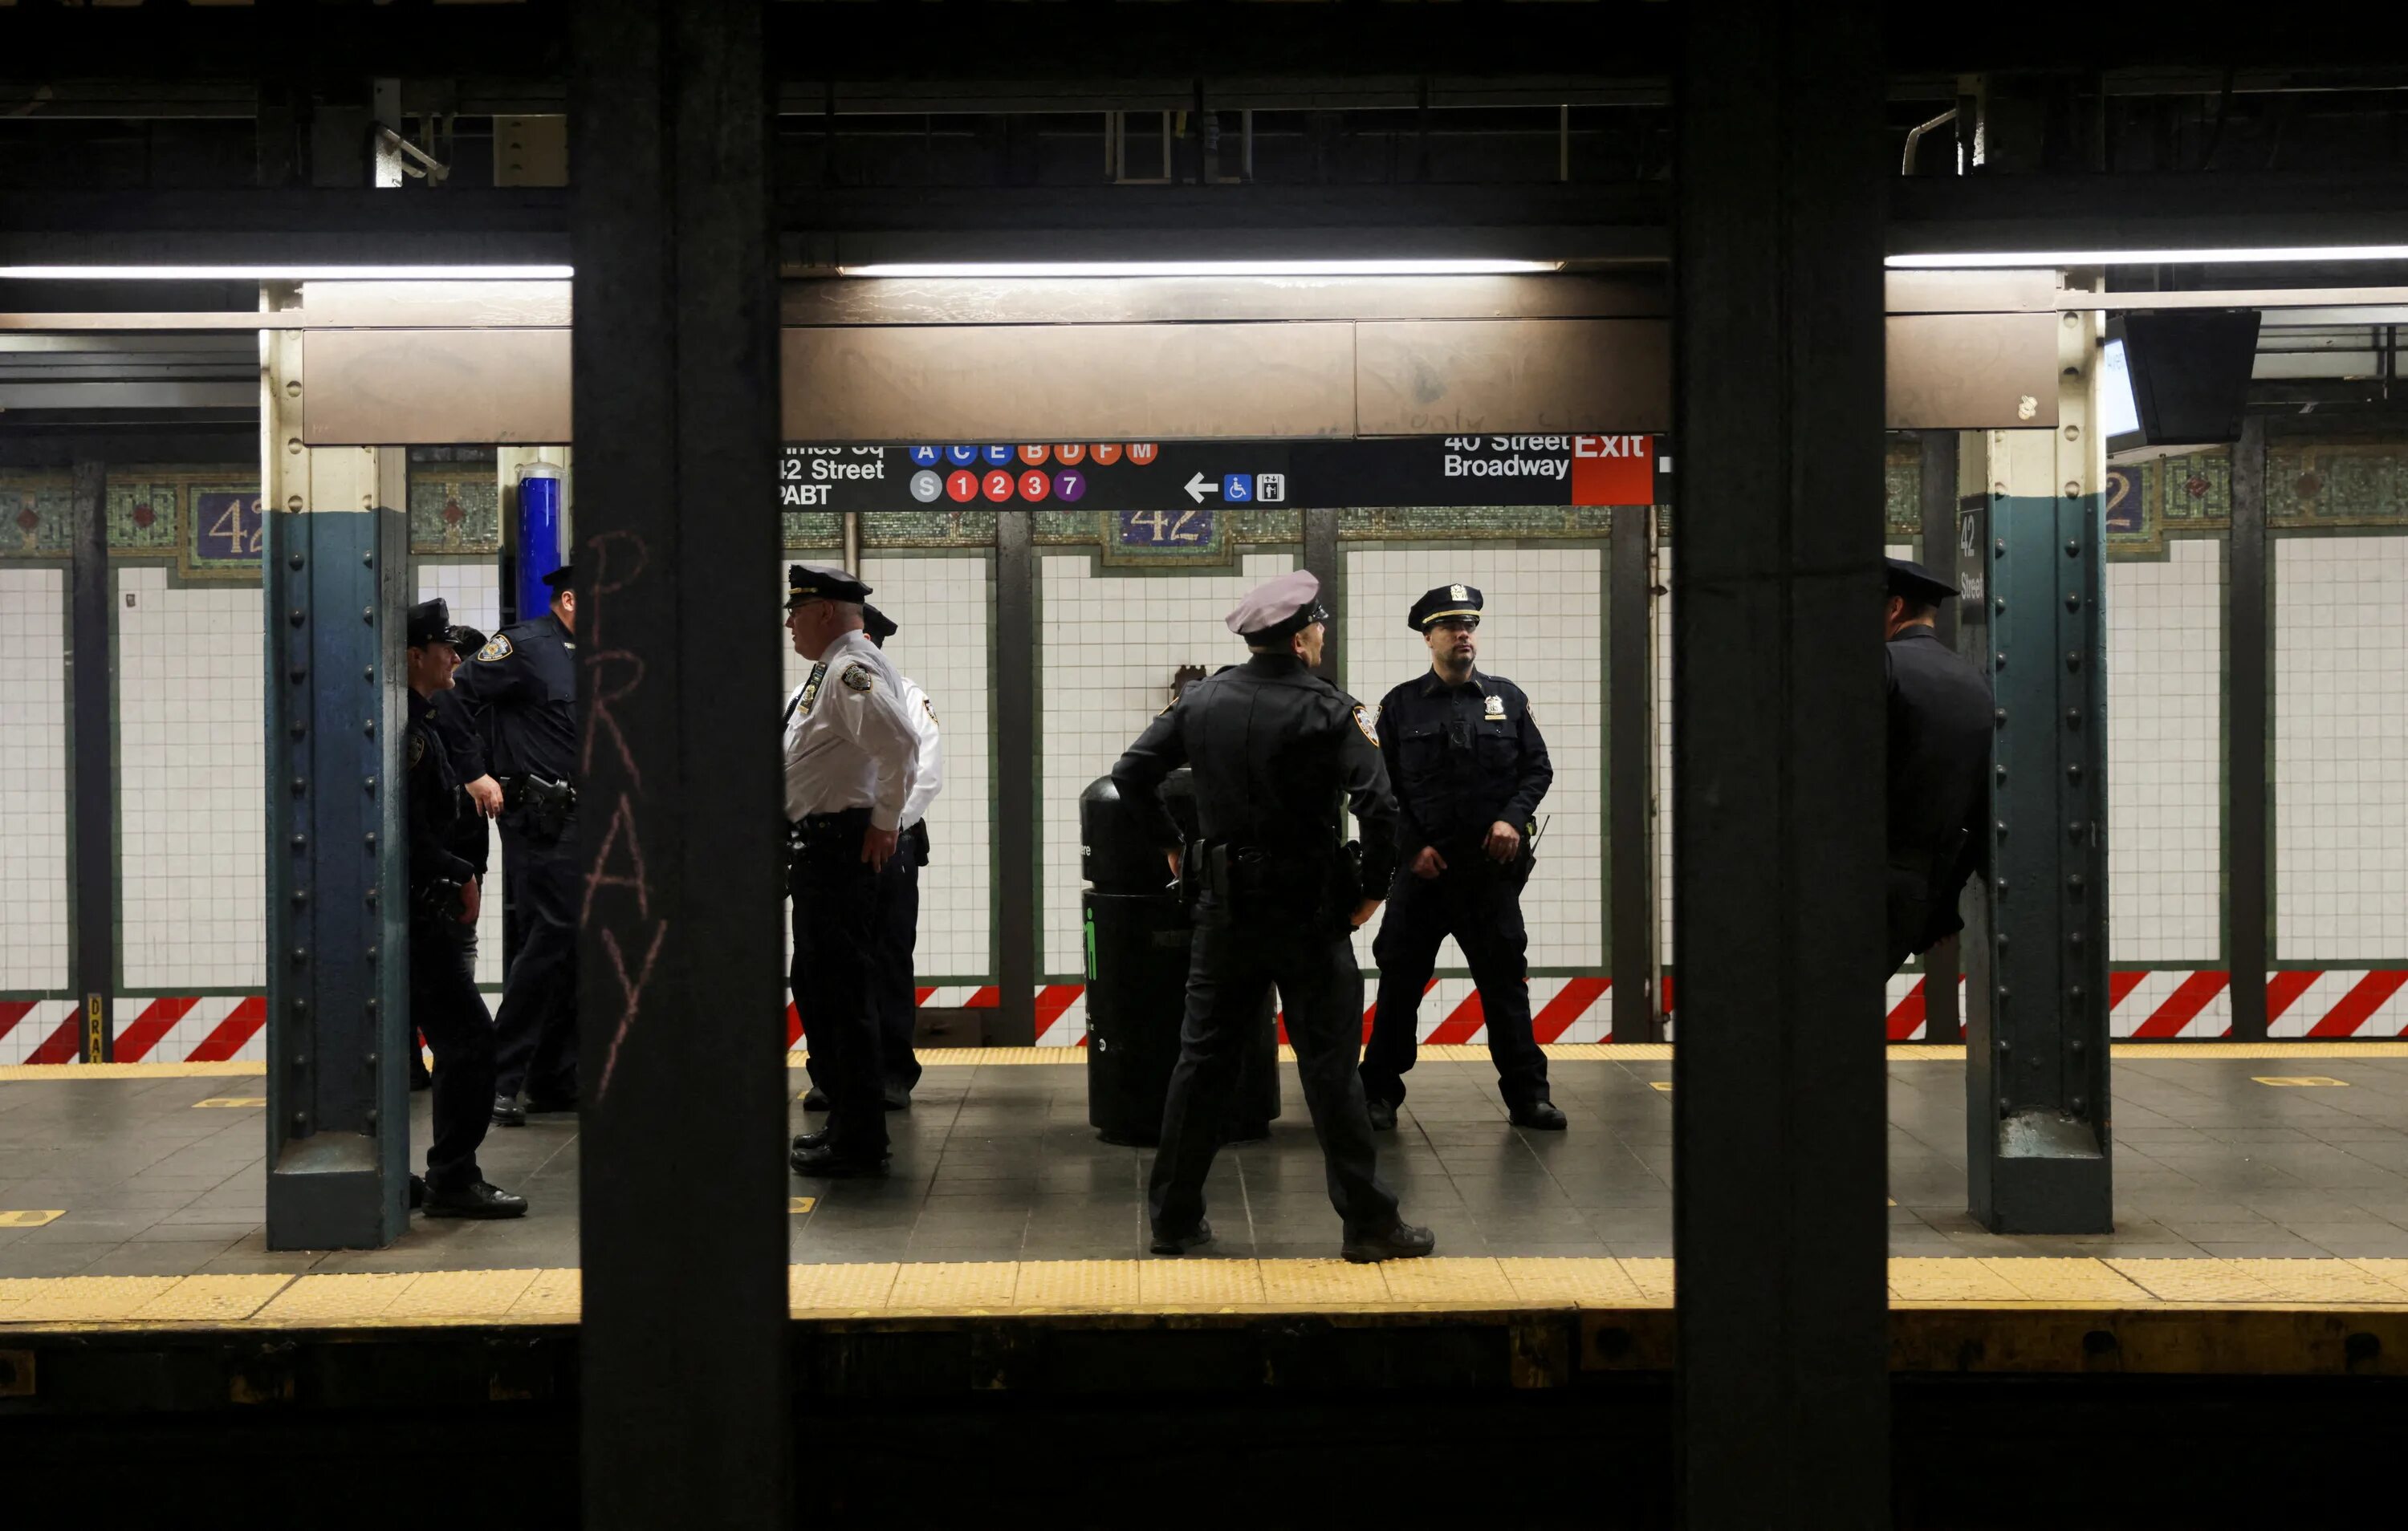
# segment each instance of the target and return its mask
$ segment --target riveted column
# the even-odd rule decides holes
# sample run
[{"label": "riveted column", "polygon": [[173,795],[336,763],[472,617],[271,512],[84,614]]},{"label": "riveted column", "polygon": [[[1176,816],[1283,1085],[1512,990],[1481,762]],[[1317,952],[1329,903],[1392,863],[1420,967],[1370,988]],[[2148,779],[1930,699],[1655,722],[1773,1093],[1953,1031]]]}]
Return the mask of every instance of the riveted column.
[{"label": "riveted column", "polygon": [[[399,748],[407,719],[403,653],[407,529],[396,485],[400,453],[362,447],[308,448],[300,426],[306,386],[298,332],[262,332],[262,463],[267,809],[267,1244],[276,1249],[383,1247],[405,1228],[409,1142],[406,1069],[398,1053],[407,1021],[405,856]],[[267,307],[293,307],[297,295],[288,287],[269,288]]]},{"label": "riveted column", "polygon": [[2081,311],[2061,316],[2058,427],[1995,432],[1985,437],[1989,482],[1985,591],[1997,730],[1992,777],[1990,867],[1983,895],[1986,916],[1969,928],[1988,943],[1967,997],[1969,1209],[1989,1229],[2008,1233],[2097,1233],[2112,1229],[2108,1059],[2105,712],[2102,652],[2104,439],[2091,430],[2100,316]]}]

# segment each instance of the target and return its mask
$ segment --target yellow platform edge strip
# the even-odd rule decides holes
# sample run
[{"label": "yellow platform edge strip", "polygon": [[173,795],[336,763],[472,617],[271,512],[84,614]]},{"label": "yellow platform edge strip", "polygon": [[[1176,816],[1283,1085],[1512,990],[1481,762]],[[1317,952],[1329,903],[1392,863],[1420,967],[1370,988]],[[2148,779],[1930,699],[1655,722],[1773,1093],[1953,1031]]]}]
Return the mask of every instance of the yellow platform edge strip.
[{"label": "yellow platform edge strip", "polygon": [[[2243,1043],[2178,1041],[2164,1043],[2117,1043],[2111,1050],[2116,1059],[2171,1063],[2214,1060],[2408,1058],[2408,1041],[2317,1041]],[[21,1065],[0,1066],[0,1082],[25,1080],[68,1081],[107,1078],[146,1079],[263,1077],[265,1062],[250,1062]],[[1076,1046],[921,1049],[915,1056],[925,1066],[1082,1066],[1087,1051]],[[1550,1044],[1541,1050],[1551,1060],[1655,1063],[1671,1061],[1674,1046],[1669,1043]],[[1962,1061],[1962,1045],[1890,1044],[1885,1054],[1891,1063]],[[1440,1044],[1420,1047],[1419,1057],[1439,1062],[1479,1062],[1488,1057],[1484,1045]],[[787,1067],[802,1068],[806,1055],[798,1050],[788,1054]],[[1283,1061],[1294,1061],[1291,1048],[1280,1049]]]},{"label": "yellow platform edge strip", "polygon": [[[789,1267],[790,1310],[797,1316],[832,1317],[1447,1311],[1670,1309],[1675,1278],[1670,1259],[1444,1256],[1362,1266],[1333,1259],[1207,1259],[800,1265]],[[0,1335],[39,1329],[241,1326],[273,1329],[576,1323],[581,1281],[576,1269],[508,1269],[361,1275],[0,1278]],[[2408,1259],[2157,1259],[1893,1257],[1888,1266],[1893,1309],[2140,1313],[2235,1310],[2389,1313],[2408,1320]]]}]

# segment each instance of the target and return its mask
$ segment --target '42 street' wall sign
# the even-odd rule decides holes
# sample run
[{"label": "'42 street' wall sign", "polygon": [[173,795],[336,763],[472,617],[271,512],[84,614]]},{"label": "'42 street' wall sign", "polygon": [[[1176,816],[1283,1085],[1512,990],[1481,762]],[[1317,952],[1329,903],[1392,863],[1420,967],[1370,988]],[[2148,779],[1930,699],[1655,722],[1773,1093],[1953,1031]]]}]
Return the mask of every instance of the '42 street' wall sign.
[{"label": "'42 street' wall sign", "polygon": [[[1118,520],[1115,538],[1158,536],[1160,547],[1211,541],[1211,509],[1258,505],[1327,508],[1364,507],[1612,507],[1658,504],[1657,475],[1670,467],[1657,437],[1645,434],[1468,436],[1318,441],[1143,442],[787,447],[780,465],[780,508],[880,511],[950,505],[1085,506],[1148,514],[1143,522]],[[1152,521],[1154,511],[1196,513],[1190,520]]]}]

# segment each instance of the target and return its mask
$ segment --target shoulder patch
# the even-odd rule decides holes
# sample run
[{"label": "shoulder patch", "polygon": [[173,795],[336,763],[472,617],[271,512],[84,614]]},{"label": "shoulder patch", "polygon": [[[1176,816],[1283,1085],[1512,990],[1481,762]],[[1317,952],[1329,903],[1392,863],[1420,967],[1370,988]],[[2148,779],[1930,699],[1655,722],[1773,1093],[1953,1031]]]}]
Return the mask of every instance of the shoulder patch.
[{"label": "shoulder patch", "polygon": [[409,768],[414,769],[420,766],[425,754],[425,738],[422,732],[413,731],[410,735],[410,744],[408,763]]},{"label": "shoulder patch", "polygon": [[1526,699],[1524,706],[1524,716],[1526,721],[1534,724],[1536,723],[1535,709]]},{"label": "shoulder patch", "polygon": [[1357,705],[1351,709],[1354,722],[1365,738],[1376,748],[1379,742],[1375,731],[1374,722],[1368,717],[1364,707]]},{"label": "shoulder patch", "polygon": [[840,675],[841,681],[848,688],[856,692],[867,694],[874,689],[875,680],[874,672],[866,664],[855,662],[848,666]]},{"label": "shoulder patch", "polygon": [[509,657],[514,651],[514,647],[507,636],[496,634],[474,655],[478,661],[490,663]]}]

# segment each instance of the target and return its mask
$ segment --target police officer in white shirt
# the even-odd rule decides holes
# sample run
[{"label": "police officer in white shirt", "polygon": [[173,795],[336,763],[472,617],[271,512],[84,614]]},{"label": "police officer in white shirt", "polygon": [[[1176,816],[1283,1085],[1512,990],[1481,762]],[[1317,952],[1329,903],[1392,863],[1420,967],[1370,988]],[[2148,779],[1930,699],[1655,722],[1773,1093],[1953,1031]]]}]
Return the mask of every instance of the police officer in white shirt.
[{"label": "police officer in white shirt", "polygon": [[[914,1054],[917,1001],[914,959],[919,905],[919,869],[930,862],[930,841],[924,815],[943,786],[941,742],[934,708],[923,687],[905,675],[900,681],[906,708],[919,735],[920,750],[910,789],[905,802],[896,856],[888,864],[881,913],[877,964],[872,981],[882,1040],[883,1106],[888,1111],[907,1109],[922,1070]],[[863,604],[864,632],[881,651],[900,627],[876,606]],[[812,1084],[802,1100],[806,1110],[825,1111],[830,1105],[814,1063],[811,1066]]]},{"label": "police officer in white shirt", "polygon": [[901,679],[864,631],[862,605],[871,589],[839,568],[794,564],[790,566],[786,625],[796,649],[813,667],[786,705],[783,749],[794,954],[790,975],[796,1007],[832,1111],[826,1131],[796,1140],[789,1164],[799,1174],[835,1178],[883,1175],[889,1147],[882,1102],[882,1052],[874,982],[882,907],[921,747]]}]

